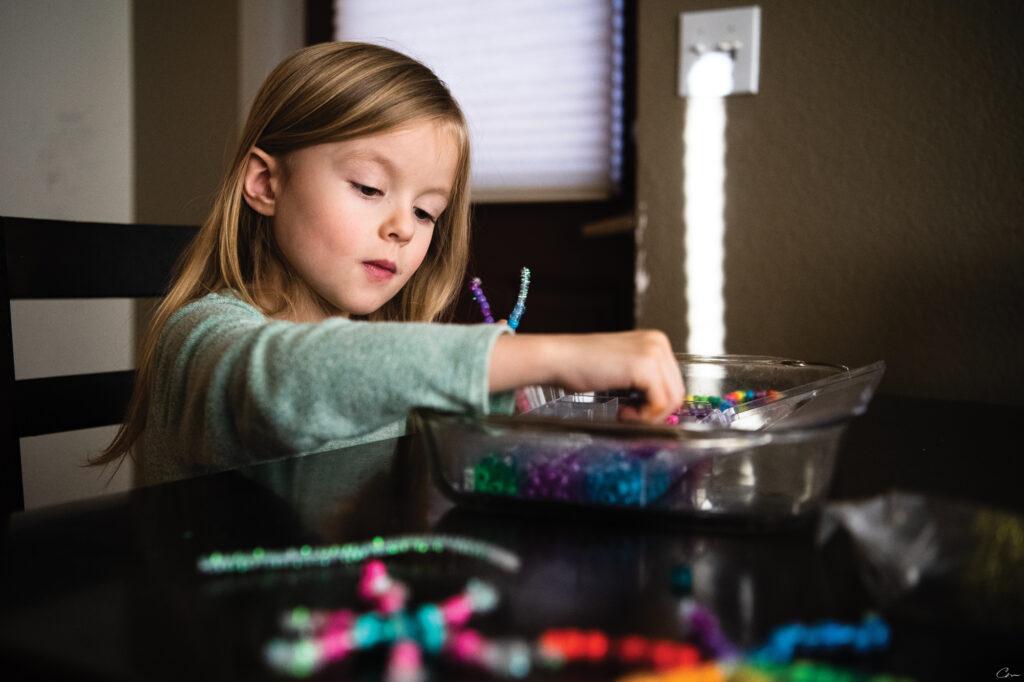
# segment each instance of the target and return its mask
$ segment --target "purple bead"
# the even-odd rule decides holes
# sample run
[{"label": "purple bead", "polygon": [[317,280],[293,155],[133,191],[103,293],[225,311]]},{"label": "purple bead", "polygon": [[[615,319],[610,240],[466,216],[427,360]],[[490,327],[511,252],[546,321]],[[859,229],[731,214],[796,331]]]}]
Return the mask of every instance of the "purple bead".
[{"label": "purple bead", "polygon": [[544,459],[530,461],[526,464],[522,491],[523,497],[538,499],[549,499],[563,501],[574,501],[578,500],[582,469],[577,452],[571,452]]},{"label": "purple bead", "polygon": [[691,633],[704,649],[715,659],[728,658],[739,650],[725,635],[720,628],[717,618],[711,612],[701,605],[693,603],[689,619],[689,626]]}]

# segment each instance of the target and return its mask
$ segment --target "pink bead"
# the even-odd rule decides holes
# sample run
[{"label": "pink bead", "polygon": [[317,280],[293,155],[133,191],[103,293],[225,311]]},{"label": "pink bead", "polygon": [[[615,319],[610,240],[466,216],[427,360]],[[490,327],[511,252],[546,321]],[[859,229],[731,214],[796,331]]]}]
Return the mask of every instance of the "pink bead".
[{"label": "pink bead", "polygon": [[422,660],[420,647],[413,640],[403,639],[395,642],[391,648],[389,663],[389,670],[418,670],[422,664]]},{"label": "pink bead", "polygon": [[460,626],[466,623],[472,614],[472,605],[468,596],[464,595],[459,595],[449,599],[441,605],[441,609],[447,623]]},{"label": "pink bead", "polygon": [[372,580],[387,576],[387,570],[385,564],[379,560],[371,560],[364,566],[363,575],[364,580]]},{"label": "pink bead", "polygon": [[460,661],[469,662],[474,662],[479,659],[483,646],[483,640],[479,633],[473,630],[463,630],[451,635],[447,644],[448,650],[454,658]]},{"label": "pink bead", "polygon": [[367,563],[364,567],[358,588],[358,592],[360,596],[366,599],[374,599],[388,586],[389,580],[385,565],[380,560],[374,560]]},{"label": "pink bead", "polygon": [[346,655],[353,649],[350,632],[346,630],[336,630],[325,635],[318,640],[322,654],[325,660],[334,661],[342,658]]},{"label": "pink bead", "polygon": [[384,594],[380,594],[377,606],[378,610],[386,614],[392,614],[397,612],[404,608],[407,594],[405,588],[399,583],[393,582]]},{"label": "pink bead", "polygon": [[348,630],[352,625],[354,618],[353,612],[346,609],[333,612],[329,614],[323,625],[323,630],[328,631],[340,631]]}]

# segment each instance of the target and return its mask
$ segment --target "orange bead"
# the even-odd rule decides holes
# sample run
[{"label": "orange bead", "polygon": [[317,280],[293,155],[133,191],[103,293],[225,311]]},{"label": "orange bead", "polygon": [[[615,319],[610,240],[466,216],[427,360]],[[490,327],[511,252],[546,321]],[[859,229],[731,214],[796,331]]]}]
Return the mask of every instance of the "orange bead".
[{"label": "orange bead", "polygon": [[624,662],[635,662],[645,660],[649,657],[649,645],[647,640],[639,636],[633,635],[621,638],[618,642],[618,655]]},{"label": "orange bead", "polygon": [[602,633],[598,631],[591,631],[587,640],[587,656],[592,660],[599,660],[607,656],[609,645],[608,638]]},{"label": "orange bead", "polygon": [[675,667],[675,653],[673,643],[665,641],[658,641],[652,644],[650,655],[651,661],[657,669],[663,669],[671,667]]}]

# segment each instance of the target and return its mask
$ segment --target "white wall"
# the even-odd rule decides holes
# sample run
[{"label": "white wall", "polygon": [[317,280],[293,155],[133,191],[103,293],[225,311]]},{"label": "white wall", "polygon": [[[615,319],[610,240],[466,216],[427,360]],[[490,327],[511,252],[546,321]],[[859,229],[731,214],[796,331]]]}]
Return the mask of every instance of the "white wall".
[{"label": "white wall", "polygon": [[[131,0],[0,0],[0,214],[43,218],[127,222],[133,219]],[[17,378],[130,368],[133,364],[132,301],[119,300],[79,302],[16,302],[11,306]],[[114,427],[22,439],[22,458],[27,508],[123,489],[130,484],[131,466],[124,467],[111,479],[112,472],[83,467],[86,457],[104,447],[112,438]],[[77,349],[72,356],[65,351],[69,343]]]}]

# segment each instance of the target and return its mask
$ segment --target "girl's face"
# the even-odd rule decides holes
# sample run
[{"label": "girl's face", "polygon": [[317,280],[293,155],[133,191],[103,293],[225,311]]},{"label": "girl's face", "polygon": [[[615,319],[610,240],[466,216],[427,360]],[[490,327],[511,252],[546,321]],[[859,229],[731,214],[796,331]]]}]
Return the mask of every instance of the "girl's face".
[{"label": "girl's face", "polygon": [[[422,263],[430,243],[436,221],[447,206],[456,175],[458,148],[453,133],[434,121],[421,121],[387,132],[341,142],[314,145],[288,154],[282,164],[270,164],[274,233],[284,257],[309,288],[330,304],[334,314],[345,316],[370,314],[396,295]],[[299,300],[295,316],[306,320],[323,319],[322,306]]]}]

